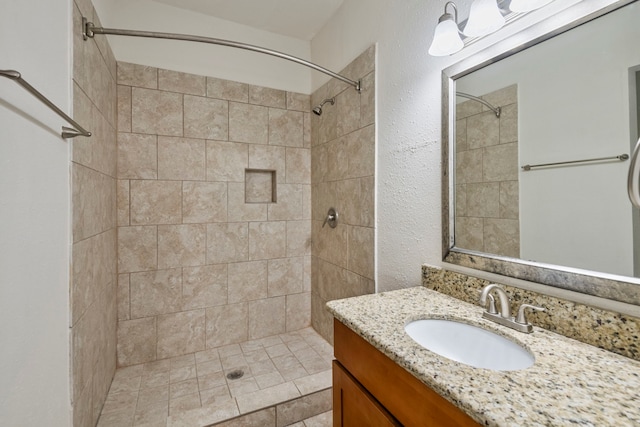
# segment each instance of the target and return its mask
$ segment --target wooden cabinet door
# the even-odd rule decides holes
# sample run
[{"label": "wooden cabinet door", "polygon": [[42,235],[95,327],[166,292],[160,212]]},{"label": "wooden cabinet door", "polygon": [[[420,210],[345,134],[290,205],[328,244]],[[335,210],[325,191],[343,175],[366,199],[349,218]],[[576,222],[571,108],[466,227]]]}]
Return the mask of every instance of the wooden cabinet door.
[{"label": "wooden cabinet door", "polygon": [[366,391],[335,359],[333,362],[333,427],[384,427],[401,426],[375,399],[371,394]]}]

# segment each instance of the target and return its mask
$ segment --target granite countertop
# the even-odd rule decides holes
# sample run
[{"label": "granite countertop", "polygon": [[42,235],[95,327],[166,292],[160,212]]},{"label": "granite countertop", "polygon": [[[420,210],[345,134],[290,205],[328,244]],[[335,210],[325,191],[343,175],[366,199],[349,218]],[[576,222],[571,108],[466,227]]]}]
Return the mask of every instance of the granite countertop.
[{"label": "granite countertop", "polygon": [[[482,318],[482,308],[422,287],[406,289],[328,302],[328,310],[340,321],[383,353],[481,424],[489,426],[640,426],[640,362],[588,345],[537,327],[532,334],[520,333]],[[468,366],[440,356],[418,345],[403,331],[406,322],[423,318],[455,319],[496,332],[527,348],[537,359],[532,367],[520,371],[501,372]]]}]

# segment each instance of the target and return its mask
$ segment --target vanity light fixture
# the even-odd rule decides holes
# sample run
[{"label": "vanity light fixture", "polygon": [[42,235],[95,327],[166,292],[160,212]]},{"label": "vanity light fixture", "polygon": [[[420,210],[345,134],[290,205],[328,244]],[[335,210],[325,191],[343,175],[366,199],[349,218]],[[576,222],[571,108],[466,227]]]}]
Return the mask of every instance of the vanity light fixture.
[{"label": "vanity light fixture", "polygon": [[[440,18],[434,32],[434,37],[428,52],[433,56],[446,56],[459,52],[464,46],[463,37],[476,38],[485,36],[502,28],[505,24],[514,20],[527,13],[553,2],[555,0],[474,0],[471,6],[468,20],[462,22],[465,30],[461,31],[458,22],[458,11],[454,1],[447,1],[444,13]],[[447,11],[450,6],[453,10],[453,14]]]},{"label": "vanity light fixture", "polygon": [[554,0],[511,0],[509,8],[512,12],[520,13],[524,12],[528,12],[539,8],[549,3]]},{"label": "vanity light fixture", "polygon": [[496,31],[505,25],[505,19],[498,7],[496,0],[475,0],[472,4],[470,9],[469,18],[463,32],[467,37],[480,37]]},{"label": "vanity light fixture", "polygon": [[[461,50],[464,45],[461,38],[457,21],[457,8],[453,2],[450,1],[445,4],[445,9],[444,13],[439,19],[438,25],[436,27],[433,40],[428,52],[431,56],[444,56],[451,55]],[[453,8],[453,15],[447,12],[447,7],[450,6]]]}]

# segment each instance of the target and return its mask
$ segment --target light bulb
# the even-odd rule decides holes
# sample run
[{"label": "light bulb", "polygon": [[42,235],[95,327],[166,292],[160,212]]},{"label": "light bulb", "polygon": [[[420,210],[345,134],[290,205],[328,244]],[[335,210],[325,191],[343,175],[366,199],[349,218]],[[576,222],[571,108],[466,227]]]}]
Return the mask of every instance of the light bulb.
[{"label": "light bulb", "polygon": [[463,48],[463,43],[460,37],[458,27],[451,16],[446,13],[436,27],[434,34],[434,39],[428,51],[429,54],[433,56],[445,56],[453,54],[459,51]]},{"label": "light bulb", "polygon": [[532,11],[552,2],[554,0],[512,0],[508,8],[513,12],[519,13]]},{"label": "light bulb", "polygon": [[495,0],[476,0],[472,3],[468,20],[463,32],[466,36],[473,37],[478,37],[486,35],[498,30],[505,24],[505,20],[500,11]]}]

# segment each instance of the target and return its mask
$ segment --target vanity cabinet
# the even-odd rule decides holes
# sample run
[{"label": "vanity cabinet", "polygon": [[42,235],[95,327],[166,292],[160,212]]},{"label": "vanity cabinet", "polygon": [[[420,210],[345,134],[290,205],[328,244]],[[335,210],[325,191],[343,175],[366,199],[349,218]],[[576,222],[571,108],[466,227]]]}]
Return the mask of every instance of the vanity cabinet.
[{"label": "vanity cabinet", "polygon": [[480,426],[474,420],[421,382],[339,321],[334,320],[334,346],[335,360],[333,366],[333,425],[346,427],[375,426],[438,426],[455,427]]}]

